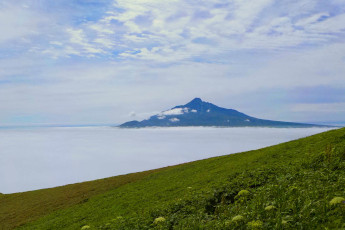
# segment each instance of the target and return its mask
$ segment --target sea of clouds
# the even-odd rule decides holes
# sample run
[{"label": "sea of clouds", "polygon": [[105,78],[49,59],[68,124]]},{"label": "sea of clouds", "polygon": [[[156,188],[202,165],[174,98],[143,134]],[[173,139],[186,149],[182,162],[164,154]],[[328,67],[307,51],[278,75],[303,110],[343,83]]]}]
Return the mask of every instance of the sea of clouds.
[{"label": "sea of clouds", "polygon": [[135,172],[217,156],[256,149],[322,132],[328,130],[327,128],[211,128],[199,127],[124,129],[109,127],[62,127],[46,128],[0,129],[0,157],[1,161],[0,174],[0,193],[12,193],[51,187]]}]

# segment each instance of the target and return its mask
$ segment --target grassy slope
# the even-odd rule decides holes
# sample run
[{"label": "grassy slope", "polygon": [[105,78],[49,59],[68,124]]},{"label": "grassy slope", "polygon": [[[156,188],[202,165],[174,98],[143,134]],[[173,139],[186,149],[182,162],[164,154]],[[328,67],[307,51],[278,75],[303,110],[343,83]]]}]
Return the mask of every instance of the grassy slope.
[{"label": "grassy slope", "polygon": [[[0,213],[2,217],[10,209],[13,216],[22,209],[29,214],[25,218],[29,219],[35,208],[40,208],[40,204],[35,199],[39,200],[50,192],[51,197],[46,199],[45,204],[49,205],[48,212],[53,211],[52,207],[59,209],[35,221],[20,227],[24,229],[79,229],[86,224],[92,227],[101,226],[119,216],[125,217],[128,222],[127,228],[132,229],[136,227],[130,223],[141,222],[136,228],[141,229],[153,222],[152,218],[162,215],[169,217],[169,221],[177,226],[183,226],[183,219],[186,223],[199,222],[194,218],[199,218],[204,225],[210,220],[201,220],[205,216],[199,216],[191,211],[187,213],[194,215],[193,219],[188,215],[179,216],[180,224],[172,220],[174,215],[181,215],[172,210],[177,209],[171,204],[188,199],[190,187],[198,194],[194,197],[200,197],[200,204],[188,205],[178,204],[184,209],[192,207],[199,212],[207,212],[209,204],[202,208],[202,201],[209,201],[208,194],[216,189],[221,188],[231,180],[238,181],[237,174],[259,168],[264,172],[267,171],[265,178],[270,174],[277,175],[279,170],[268,172],[267,170],[287,165],[298,167],[309,158],[317,157],[322,152],[330,146],[345,146],[345,129],[339,129],[290,142],[254,151],[207,159],[164,169],[158,172],[154,172],[131,183],[124,183],[111,189],[107,188],[93,196],[83,202],[74,202],[72,207],[70,202],[66,205],[65,200],[61,200],[54,195],[59,188],[36,191],[24,194],[33,193],[31,197],[27,195],[26,201],[21,201],[25,208],[21,208],[13,203],[20,202],[14,195],[7,195],[0,198]],[[249,187],[254,189],[259,195],[262,188],[263,192],[267,187],[255,189],[249,180],[256,174],[251,174],[240,178],[241,181],[247,181]],[[216,208],[211,208],[213,219],[222,219],[214,213]],[[60,207],[55,207],[54,202],[61,201]],[[199,228],[187,225],[182,228]],[[235,188],[239,182],[228,186]],[[234,214],[228,209],[228,217]],[[110,225],[111,228],[116,228],[119,224]],[[7,211],[1,208],[5,203]],[[139,218],[145,217],[148,223]],[[246,207],[250,208],[253,204],[249,203]],[[257,178],[256,183],[263,179]],[[242,207],[236,207],[237,212]],[[282,177],[286,174],[292,173],[287,171]],[[256,219],[260,214],[255,214]],[[215,226],[213,222],[211,230]],[[218,229],[224,229],[223,225]],[[248,219],[251,215],[247,213]],[[256,213],[255,208],[252,213]],[[215,206],[220,204],[211,204]],[[289,183],[282,181],[281,183]]]},{"label": "grassy slope", "polygon": [[8,194],[0,194],[0,229],[11,229],[34,220],[51,212],[85,202],[90,198],[94,196],[124,185],[128,183],[131,183],[141,179],[153,173],[166,169],[165,168],[124,175],[87,182],[68,185],[54,188],[38,190],[20,193]]}]

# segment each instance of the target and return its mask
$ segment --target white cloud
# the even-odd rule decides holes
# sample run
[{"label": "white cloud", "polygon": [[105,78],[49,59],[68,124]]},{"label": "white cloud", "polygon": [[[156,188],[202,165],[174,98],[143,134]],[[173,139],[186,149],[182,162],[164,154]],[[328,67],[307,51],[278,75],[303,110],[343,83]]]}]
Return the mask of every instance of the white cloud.
[{"label": "white cloud", "polygon": [[181,120],[177,118],[172,118],[170,119],[169,120],[169,121],[174,122],[179,122]]},{"label": "white cloud", "polygon": [[312,24],[317,22],[320,18],[324,17],[328,17],[330,16],[328,12],[323,12],[319,13],[303,18],[299,20],[294,24],[297,26],[308,26]]},{"label": "white cloud", "polygon": [[345,27],[345,14],[341,14],[327,19],[323,21],[309,25],[306,29],[312,32],[319,33],[344,33]]},{"label": "white cloud", "polygon": [[311,104],[304,103],[302,104],[294,104],[291,109],[295,112],[304,112],[323,113],[330,113],[341,112],[345,112],[345,103],[325,103]]},{"label": "white cloud", "polygon": [[98,24],[93,24],[88,27],[102,34],[114,34],[114,31],[106,27],[106,25]]},{"label": "white cloud", "polygon": [[34,35],[39,34],[39,26],[43,21],[40,16],[36,13],[20,5],[7,5],[6,3],[5,7],[0,5],[0,46],[7,42],[22,42]]},{"label": "white cloud", "polygon": [[166,110],[168,111],[163,111],[160,115],[170,116],[173,115],[181,115],[185,113],[188,113],[188,108],[174,108],[176,109]]},{"label": "white cloud", "polygon": [[[340,16],[332,21],[339,21],[336,26],[330,19],[323,22],[316,21],[321,17],[329,15],[328,12],[320,12],[296,21],[291,15],[296,16],[300,10],[305,15],[306,4],[311,9],[315,6],[307,1],[290,4],[284,10],[292,14],[283,17],[272,14],[270,9],[275,6],[273,0],[249,1],[233,1],[227,6],[220,8],[213,8],[217,1],[205,2],[198,5],[188,1],[120,1],[116,1],[116,7],[124,10],[120,13],[113,12],[111,16],[106,16],[107,20],[117,20],[124,23],[127,31],[122,35],[131,43],[122,45],[129,47],[119,54],[124,58],[135,58],[160,62],[173,62],[206,55],[223,55],[231,50],[252,49],[278,49],[297,46],[306,43],[322,43],[335,37],[326,33],[341,30],[340,25],[344,21]],[[196,22],[195,15],[202,11],[208,16],[200,17]],[[148,19],[149,23],[143,24],[139,21]],[[295,26],[303,26],[305,30],[296,29]],[[205,41],[201,43],[194,43],[197,39]]]},{"label": "white cloud", "polygon": [[[65,58],[75,55],[88,58],[97,57],[128,59],[135,59],[169,63],[188,60],[201,57],[206,60],[221,61],[223,57],[233,51],[266,49],[274,51],[309,44],[316,45],[325,43],[340,37],[344,32],[345,17],[341,14],[330,14],[331,4],[341,4],[338,2],[328,3],[329,8],[317,9],[318,3],[307,0],[299,1],[282,1],[278,6],[274,0],[233,0],[226,3],[216,0],[198,2],[177,0],[166,1],[150,0],[137,0],[131,1],[115,0],[112,6],[95,20],[88,20],[76,24],[60,23],[61,16],[50,17],[49,26],[45,26],[43,30],[37,27],[38,22],[33,15],[35,11],[30,8],[20,7],[18,12],[4,12],[4,19],[12,15],[34,18],[26,21],[30,24],[24,24],[22,29],[17,30],[20,19],[11,18],[4,28],[13,28],[1,38],[4,42],[22,37],[22,35],[34,33],[47,35],[30,49],[31,52],[40,53],[56,58]],[[222,4],[222,8],[216,5]]]}]

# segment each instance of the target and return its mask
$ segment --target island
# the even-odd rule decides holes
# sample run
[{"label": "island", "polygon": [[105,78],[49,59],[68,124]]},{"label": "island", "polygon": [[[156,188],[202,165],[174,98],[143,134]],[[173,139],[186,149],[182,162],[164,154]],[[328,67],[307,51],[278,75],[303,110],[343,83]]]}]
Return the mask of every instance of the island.
[{"label": "island", "polygon": [[141,121],[134,120],[122,124],[118,127],[125,128],[159,127],[172,127],[195,126],[229,127],[270,127],[285,128],[289,127],[294,128],[321,127],[327,127],[323,125],[310,124],[291,122],[268,120],[256,118],[245,114],[233,109],[222,108],[211,103],[203,101],[199,98],[195,98],[187,104],[177,106],[150,117],[151,118]]}]

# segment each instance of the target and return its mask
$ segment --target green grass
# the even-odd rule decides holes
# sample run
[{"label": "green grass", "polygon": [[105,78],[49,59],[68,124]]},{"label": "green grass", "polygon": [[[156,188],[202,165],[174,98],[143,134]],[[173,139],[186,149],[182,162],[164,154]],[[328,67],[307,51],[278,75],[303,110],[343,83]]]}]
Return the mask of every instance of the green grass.
[{"label": "green grass", "polygon": [[[326,229],[340,229],[345,227],[345,206],[343,202],[333,205],[329,202],[335,197],[345,197],[345,129],[338,129],[309,137],[258,150],[207,159],[154,171],[134,174],[133,178],[113,186],[107,185],[109,180],[120,181],[119,177],[100,180],[92,187],[98,191],[91,193],[89,188],[84,190],[80,189],[84,183],[62,187],[17,194],[0,196],[0,222],[4,230],[20,225],[19,229],[80,229],[86,225],[93,229]],[[63,198],[63,195],[75,194],[73,201]],[[41,206],[45,207],[46,211],[37,213]],[[17,219],[20,223],[12,223]],[[90,186],[93,182],[87,182]],[[239,192],[244,190],[249,192]]]},{"label": "green grass", "polygon": [[89,198],[124,185],[144,178],[152,173],[167,169],[163,168],[159,169],[119,176],[98,180],[68,185],[54,188],[11,194],[0,194],[0,229],[12,229],[28,222],[36,220],[40,217],[57,210],[62,209],[82,203],[87,202]]}]

